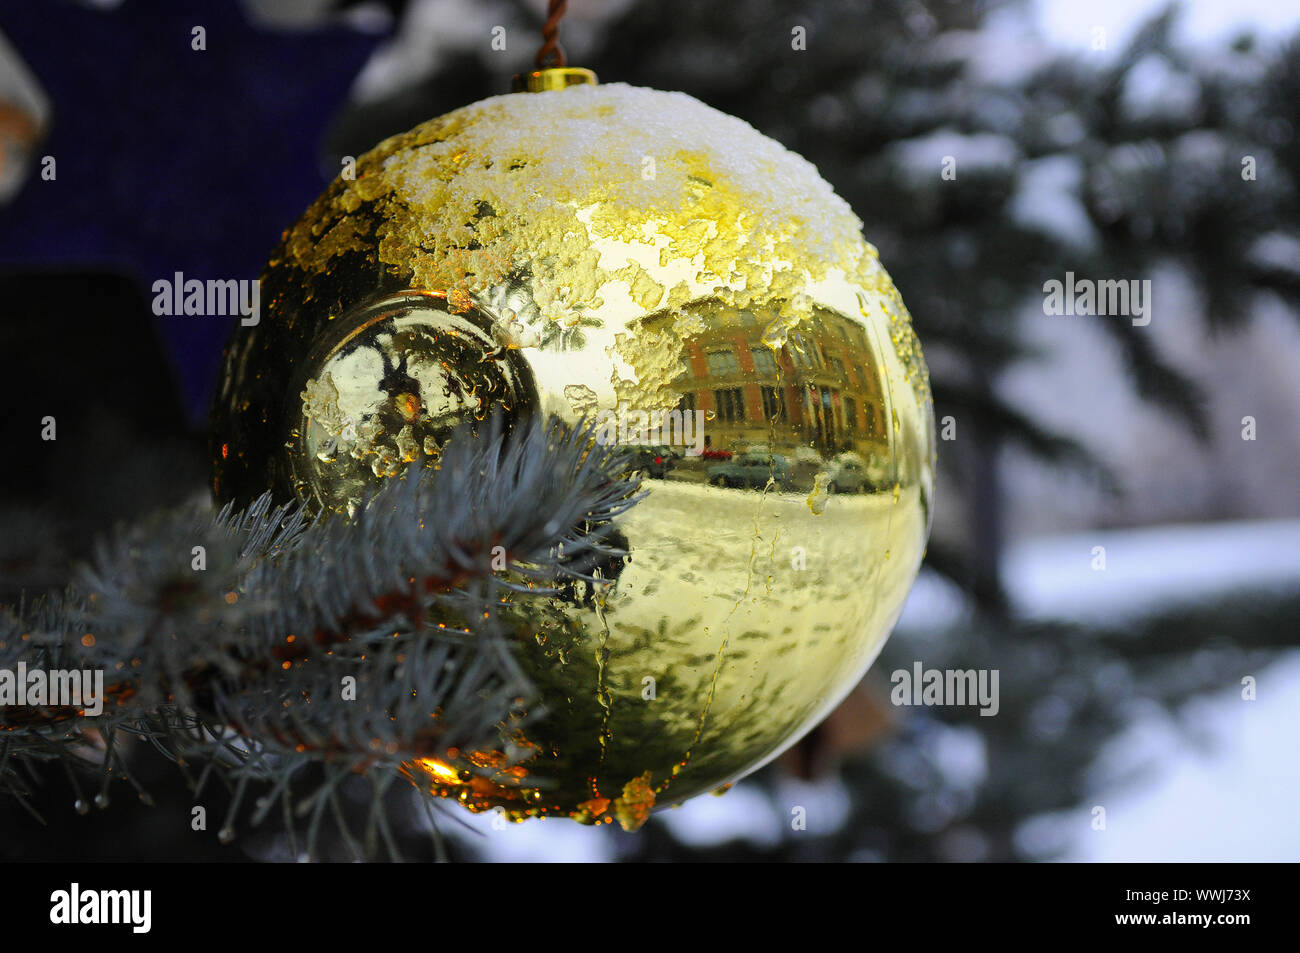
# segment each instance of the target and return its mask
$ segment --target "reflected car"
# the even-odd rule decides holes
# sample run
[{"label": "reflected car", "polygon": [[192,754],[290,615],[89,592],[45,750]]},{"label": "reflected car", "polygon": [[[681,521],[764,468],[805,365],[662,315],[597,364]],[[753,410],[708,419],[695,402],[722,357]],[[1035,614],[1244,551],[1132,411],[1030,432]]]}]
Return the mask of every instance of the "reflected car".
[{"label": "reflected car", "polygon": [[661,445],[629,446],[626,451],[629,469],[644,471],[650,478],[664,479],[670,469],[672,469],[678,456],[670,447]]},{"label": "reflected car", "polygon": [[829,478],[827,486],[832,493],[865,493],[873,489],[866,465],[860,459],[836,459],[826,471]]},{"label": "reflected car", "polygon": [[784,456],[769,454],[744,453],[727,462],[710,467],[707,471],[707,482],[711,485],[722,487],[762,489],[767,486],[770,477],[780,490],[789,490],[792,485],[791,467]]}]

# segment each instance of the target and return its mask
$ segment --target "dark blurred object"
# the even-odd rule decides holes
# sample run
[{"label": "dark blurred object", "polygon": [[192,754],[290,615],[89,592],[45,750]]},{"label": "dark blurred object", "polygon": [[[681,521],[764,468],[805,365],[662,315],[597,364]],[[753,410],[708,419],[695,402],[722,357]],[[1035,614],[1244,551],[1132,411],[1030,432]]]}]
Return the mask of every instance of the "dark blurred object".
[{"label": "dark blurred object", "polygon": [[23,186],[25,180],[36,168],[34,152],[46,135],[49,110],[48,99],[18,53],[0,33],[0,205],[8,202]]},{"label": "dark blurred object", "polygon": [[[201,436],[191,432],[170,362],[158,338],[146,296],[132,279],[116,274],[50,271],[0,275],[0,351],[10,357],[6,373],[0,377],[0,440],[10,464],[0,469],[0,602],[13,603],[24,589],[29,596],[66,584],[75,561],[89,552],[96,536],[120,521],[132,520],[204,490],[206,464]],[[42,440],[47,418],[53,418],[56,440]]]},{"label": "dark blurred object", "polygon": [[[320,150],[322,135],[357,73],[383,38],[338,24],[296,32],[263,30],[250,23],[241,4],[180,0],[131,0],[115,6],[0,0],[0,28],[49,98],[51,117],[41,150],[57,160],[57,179],[47,181],[34,174],[1,211],[0,260],[9,268],[112,269],[135,278],[146,288],[178,271],[204,280],[255,278],[280,234],[338,170],[321,171]],[[170,321],[158,330],[178,368],[181,406],[195,424],[204,419],[227,328],[215,321]],[[194,49],[193,29],[205,29],[204,49]]]},{"label": "dark blurred object", "polygon": [[801,780],[810,781],[832,775],[839,770],[844,760],[861,759],[896,731],[899,718],[896,711],[890,703],[887,690],[882,688],[880,674],[874,669],[824,720],[778,760],[778,766]]}]

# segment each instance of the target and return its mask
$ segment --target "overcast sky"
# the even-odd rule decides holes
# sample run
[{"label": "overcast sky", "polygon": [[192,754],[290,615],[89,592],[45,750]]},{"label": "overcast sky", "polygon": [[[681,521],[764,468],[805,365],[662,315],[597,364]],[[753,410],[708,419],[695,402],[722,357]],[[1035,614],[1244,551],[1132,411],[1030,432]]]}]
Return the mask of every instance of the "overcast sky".
[{"label": "overcast sky", "polygon": [[[1108,49],[1121,48],[1141,23],[1165,7],[1167,0],[1035,0],[1040,28],[1051,41],[1063,47],[1091,47],[1093,29],[1098,26],[1106,29]],[[1300,26],[1300,4],[1293,0],[1185,0],[1178,36],[1194,43],[1209,42],[1226,36],[1231,37],[1244,28],[1252,28],[1261,33],[1290,33]]]}]

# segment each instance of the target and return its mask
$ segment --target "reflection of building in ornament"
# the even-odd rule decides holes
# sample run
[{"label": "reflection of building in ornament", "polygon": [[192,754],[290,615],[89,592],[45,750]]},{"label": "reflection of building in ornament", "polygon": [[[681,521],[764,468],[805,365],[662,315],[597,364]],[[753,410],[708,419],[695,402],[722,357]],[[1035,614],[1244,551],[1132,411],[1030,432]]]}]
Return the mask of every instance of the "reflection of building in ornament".
[{"label": "reflection of building in ornament", "polygon": [[[851,450],[866,457],[888,455],[886,409],[875,357],[862,324],[833,311],[817,308],[811,320],[801,323],[777,352],[761,341],[764,330],[776,313],[728,309],[725,313],[708,316],[707,330],[684,341],[682,372],[670,385],[681,395],[681,409],[707,411],[706,442],[711,449],[739,451],[753,445],[763,445],[778,453],[791,453],[797,446],[811,447],[824,457]],[[662,312],[645,319],[648,326],[672,327],[672,317]]]}]

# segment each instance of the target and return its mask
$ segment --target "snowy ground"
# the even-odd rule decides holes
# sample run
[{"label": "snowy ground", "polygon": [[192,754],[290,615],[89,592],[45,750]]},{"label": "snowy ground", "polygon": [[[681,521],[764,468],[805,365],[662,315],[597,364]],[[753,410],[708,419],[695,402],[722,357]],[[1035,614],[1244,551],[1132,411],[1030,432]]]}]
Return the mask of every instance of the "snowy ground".
[{"label": "snowy ground", "polygon": [[[1246,588],[1292,588],[1300,582],[1300,520],[1284,521],[1250,521],[1087,533],[1030,539],[1009,547],[1002,568],[1003,580],[1016,613],[1030,619],[1066,619],[1092,625],[1116,625],[1145,614],[1211,602]],[[897,627],[908,630],[935,630],[958,624],[968,608],[954,588],[924,571],[912,590]],[[1104,550],[1105,568],[1094,568],[1097,546]]]},{"label": "snowy ground", "polygon": [[1120,862],[1158,861],[1264,861],[1295,862],[1300,859],[1300,820],[1295,806],[1300,784],[1300,653],[1295,653],[1260,674],[1257,701],[1245,703],[1235,691],[1194,706],[1188,717],[1205,739],[1203,743],[1189,743],[1187,732],[1161,719],[1149,719],[1116,741],[1099,759],[1099,768],[1138,761],[1156,774],[1151,782],[1139,790],[1116,789],[1097,798],[1107,811],[1107,830],[1093,831],[1077,817],[1058,819],[1084,834],[1074,837],[1068,860]]},{"label": "snowy ground", "polygon": [[[1065,847],[1068,859],[1095,861],[1300,861],[1300,826],[1295,793],[1300,787],[1300,655],[1297,651],[1257,675],[1257,700],[1245,703],[1236,689],[1190,707],[1181,726],[1163,714],[1145,717],[1098,755],[1093,769],[1099,782],[1094,804],[1107,808],[1106,831],[1092,830],[1089,804],[1074,812],[1040,818],[1020,831],[1028,847]],[[1009,550],[1003,573],[1013,604],[1027,617],[1077,620],[1090,624],[1116,625],[1153,612],[1193,606],[1251,586],[1295,587],[1300,585],[1300,520],[1179,526],[1029,540]],[[947,626],[959,621],[965,609],[960,598],[933,577],[923,577],[910,596],[899,627],[920,630]],[[1141,766],[1150,779],[1138,789],[1117,779],[1131,766]],[[1105,546],[1108,568],[1094,571],[1092,548]]]}]

